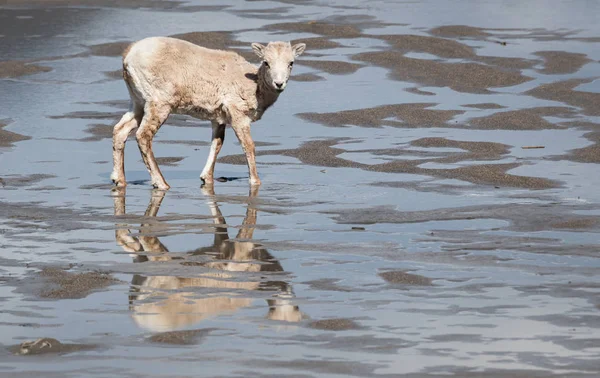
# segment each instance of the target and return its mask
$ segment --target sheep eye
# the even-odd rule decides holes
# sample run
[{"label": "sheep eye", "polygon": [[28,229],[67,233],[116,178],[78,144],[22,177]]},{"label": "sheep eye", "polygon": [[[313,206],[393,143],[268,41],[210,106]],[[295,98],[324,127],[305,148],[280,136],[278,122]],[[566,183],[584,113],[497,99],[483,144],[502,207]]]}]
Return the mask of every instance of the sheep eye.
[{"label": "sheep eye", "polygon": [[268,62],[264,61],[264,63],[265,67],[269,68],[270,67]]},{"label": "sheep eye", "polygon": [[293,61],[289,63],[289,67],[291,68],[293,66],[294,62]]}]

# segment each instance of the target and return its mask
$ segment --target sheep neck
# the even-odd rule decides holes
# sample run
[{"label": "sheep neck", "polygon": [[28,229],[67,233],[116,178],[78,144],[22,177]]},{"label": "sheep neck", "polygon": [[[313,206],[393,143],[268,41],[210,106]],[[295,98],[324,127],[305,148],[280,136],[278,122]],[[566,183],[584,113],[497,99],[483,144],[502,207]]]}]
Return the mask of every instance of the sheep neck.
[{"label": "sheep neck", "polygon": [[271,85],[267,82],[266,77],[266,70],[263,64],[258,70],[257,79],[257,88],[256,95],[258,103],[258,110],[261,115],[265,111],[272,105],[276,102],[280,93],[273,89]]}]

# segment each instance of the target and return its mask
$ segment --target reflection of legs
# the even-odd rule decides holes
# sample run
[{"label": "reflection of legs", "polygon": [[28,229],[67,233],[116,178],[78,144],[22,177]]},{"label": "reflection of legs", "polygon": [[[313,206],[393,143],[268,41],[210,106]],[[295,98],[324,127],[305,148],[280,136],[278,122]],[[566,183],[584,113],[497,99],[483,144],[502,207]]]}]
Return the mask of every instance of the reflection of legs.
[{"label": "reflection of legs", "polygon": [[[137,238],[131,236],[127,224],[116,224],[115,237],[117,245],[121,246],[124,251],[132,253],[136,253],[142,251],[142,247]],[[126,215],[125,208],[125,196],[126,192],[124,188],[120,188],[112,192],[114,204],[114,216],[122,216]]]},{"label": "reflection of legs", "polygon": [[[140,229],[141,234],[138,238],[144,251],[159,253],[161,255],[149,257],[149,260],[154,261],[167,261],[171,259],[168,254],[168,250],[162,243],[158,237],[145,235],[152,232],[152,223],[142,223]],[[149,204],[144,215],[147,218],[152,218],[156,217],[162,202],[165,196],[165,192],[161,190],[153,190],[151,196]]]},{"label": "reflection of legs", "polygon": [[202,187],[202,191],[204,195],[211,197],[209,201],[209,206],[215,227],[214,238],[214,246],[221,251],[224,246],[224,242],[229,239],[228,232],[225,219],[221,212],[215,199],[214,186],[209,184]]},{"label": "reflection of legs", "polygon": [[258,195],[259,187],[254,185],[252,185],[249,190],[249,197],[248,204],[245,217],[241,227],[236,237],[238,239],[252,239],[257,219],[257,211],[253,203],[253,199]]},{"label": "reflection of legs", "polygon": [[150,103],[146,103],[144,114],[140,127],[136,133],[136,137],[142,158],[150,174],[152,184],[156,189],[166,190],[170,188],[164,179],[156,161],[152,149],[152,140],[155,135],[161,126],[166,120],[170,112],[170,108],[165,105],[161,106]]},{"label": "reflection of legs", "polygon": [[138,127],[143,116],[143,108],[133,102],[132,110],[124,114],[120,121],[114,126],[113,133],[113,171],[111,175],[111,180],[115,183],[117,187],[122,187],[126,186],[126,182],[124,168],[124,150],[126,141],[129,135],[134,129]]},{"label": "reflection of legs", "polygon": [[210,184],[214,182],[214,170],[217,157],[222,147],[224,141],[226,124],[220,124],[212,120],[212,141],[210,150],[208,158],[205,166],[200,176],[205,184]]},{"label": "reflection of legs", "polygon": [[[142,262],[150,260],[157,261],[170,260],[170,256],[162,254],[169,251],[160,241],[158,237],[144,235],[137,237],[131,236],[131,232],[127,224],[116,224],[115,236],[117,245],[121,246],[124,251],[134,254],[134,262]],[[125,188],[120,188],[113,191],[114,209],[115,216],[122,216],[126,215],[125,200]],[[164,191],[154,190],[145,214],[146,217],[155,217],[158,211],[165,194]],[[161,255],[154,257],[141,256],[138,252],[159,252]],[[151,224],[147,223],[143,223],[140,228],[140,232],[144,233],[151,230]]]}]

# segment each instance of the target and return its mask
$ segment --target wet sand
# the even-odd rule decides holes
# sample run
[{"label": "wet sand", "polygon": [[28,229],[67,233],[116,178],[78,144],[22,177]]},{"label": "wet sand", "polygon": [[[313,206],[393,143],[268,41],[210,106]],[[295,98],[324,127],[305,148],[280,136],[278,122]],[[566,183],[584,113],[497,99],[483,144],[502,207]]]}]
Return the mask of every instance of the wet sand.
[{"label": "wet sand", "polygon": [[[105,376],[258,377],[430,377],[446,375],[465,377],[596,377],[600,321],[598,242],[600,233],[598,84],[598,5],[558,1],[533,13],[527,4],[451,2],[446,3],[365,1],[351,4],[291,0],[238,2],[12,0],[0,2],[3,61],[0,65],[0,168],[0,374],[21,377]],[[198,178],[210,147],[210,123],[172,114],[153,141],[157,160],[172,188],[167,192],[152,189],[133,136],[125,151],[128,188],[115,190],[110,183],[112,127],[129,107],[121,73],[121,55],[130,43],[149,35],[150,25],[161,25],[156,35],[168,35],[211,48],[231,49],[257,64],[249,43],[281,39],[307,43],[307,50],[295,63],[288,89],[252,130],[262,188],[248,188],[245,155],[230,128],[216,166],[215,185],[203,186]]]},{"label": "wet sand", "polygon": [[390,70],[390,78],[399,81],[416,83],[427,86],[442,87],[449,87],[457,92],[478,93],[489,93],[489,87],[509,87],[524,83],[533,79],[518,72],[512,72],[486,65],[475,63],[441,63],[437,61],[411,58],[405,56],[401,51],[387,51],[385,52],[367,52],[354,55],[353,59],[388,69]]},{"label": "wet sand", "polygon": [[18,134],[4,129],[7,125],[7,124],[0,121],[0,147],[8,147],[12,146],[16,142],[30,139],[30,137]]},{"label": "wet sand", "polygon": [[[354,125],[364,127],[380,127],[384,125],[388,126],[407,127],[439,127],[449,122],[455,115],[462,114],[462,111],[448,110],[441,110],[427,109],[437,104],[431,103],[416,103],[414,104],[405,104],[385,105],[372,108],[368,108],[327,113],[301,113],[297,115],[301,118],[312,122],[317,122],[327,126],[336,127],[341,127],[349,125]],[[390,118],[396,118],[398,121],[390,120]]]},{"label": "wet sand", "polygon": [[38,65],[29,62],[21,61],[0,61],[0,78],[14,78],[22,76],[35,74],[40,73],[47,72],[51,70],[49,67]]},{"label": "wet sand", "polygon": [[210,333],[214,329],[198,329],[196,330],[175,331],[159,333],[154,335],[149,338],[149,342],[158,343],[176,345],[191,345],[196,344],[205,336]]},{"label": "wet sand", "polygon": [[38,274],[39,278],[42,282],[37,284],[44,288],[37,294],[42,298],[57,299],[73,299],[84,298],[94,291],[105,288],[110,285],[117,283],[118,281],[109,275],[104,273],[95,272],[75,273],[68,272],[58,268],[44,268]]}]

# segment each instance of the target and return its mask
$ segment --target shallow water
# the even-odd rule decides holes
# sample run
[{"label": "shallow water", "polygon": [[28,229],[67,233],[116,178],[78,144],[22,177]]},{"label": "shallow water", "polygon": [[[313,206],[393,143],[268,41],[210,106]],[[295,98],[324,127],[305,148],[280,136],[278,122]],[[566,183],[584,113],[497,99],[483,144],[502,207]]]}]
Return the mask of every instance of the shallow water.
[{"label": "shallow water", "polygon": [[[374,376],[596,376],[600,373],[600,299],[598,161],[599,51],[594,48],[600,35],[595,2],[494,2],[368,1],[272,1],[171,3],[146,0],[84,2],[55,0],[49,2],[9,1],[0,7],[0,56],[0,93],[0,192],[0,376],[112,376],[301,377]],[[118,76],[120,43],[148,36],[229,30],[210,42],[248,52],[248,42],[280,39],[309,40],[306,54],[298,59],[291,84],[273,108],[252,129],[262,187],[256,192],[249,190],[240,147],[229,129],[215,174],[230,179],[202,189],[198,176],[208,153],[209,123],[173,116],[155,137],[155,155],[168,159],[160,167],[172,188],[166,193],[152,190],[133,139],[126,150],[127,191],[111,191],[111,128],[127,107],[127,91]],[[15,345],[44,337],[58,339],[68,350],[25,356],[13,354]],[[68,273],[48,274],[48,269],[59,267]],[[17,142],[9,132],[31,137]]]}]

